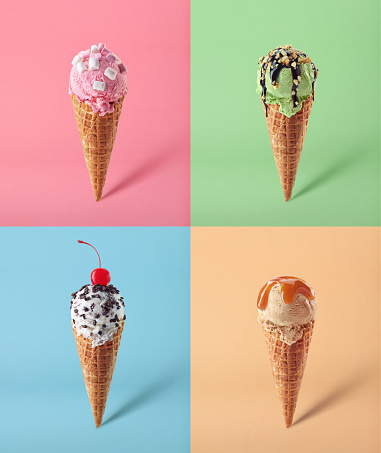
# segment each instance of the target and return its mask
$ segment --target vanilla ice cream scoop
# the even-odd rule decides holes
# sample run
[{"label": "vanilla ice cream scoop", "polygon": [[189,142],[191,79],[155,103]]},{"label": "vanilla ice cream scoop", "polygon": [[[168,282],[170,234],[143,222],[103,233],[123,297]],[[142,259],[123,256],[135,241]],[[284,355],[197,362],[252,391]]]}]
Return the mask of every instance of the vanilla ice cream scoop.
[{"label": "vanilla ice cream scoop", "polygon": [[119,327],[120,323],[126,319],[124,308],[124,301],[118,290],[112,285],[88,285],[83,286],[80,290],[72,294],[71,308],[72,326],[77,331],[77,335],[81,335],[87,339],[92,340],[92,347],[100,346],[113,338]]},{"label": "vanilla ice cream scoop", "polygon": [[315,320],[317,312],[317,306],[314,291],[307,283],[300,279],[294,277],[282,276],[268,281],[261,291],[258,297],[258,320],[267,331],[279,331],[282,341],[290,345],[296,342],[302,337],[305,327]]}]

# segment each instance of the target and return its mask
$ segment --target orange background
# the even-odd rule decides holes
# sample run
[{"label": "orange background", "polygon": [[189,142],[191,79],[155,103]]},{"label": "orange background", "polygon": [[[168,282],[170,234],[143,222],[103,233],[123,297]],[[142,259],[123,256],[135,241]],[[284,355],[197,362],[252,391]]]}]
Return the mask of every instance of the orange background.
[{"label": "orange background", "polygon": [[[191,228],[191,453],[313,452],[379,452],[380,407],[379,402],[380,328],[380,252],[379,228],[287,228]],[[294,275],[307,281],[315,290],[318,307],[318,313],[306,368],[292,427],[286,430],[273,381],[264,338],[257,317],[256,300],[259,291],[267,280],[280,275]]]}]

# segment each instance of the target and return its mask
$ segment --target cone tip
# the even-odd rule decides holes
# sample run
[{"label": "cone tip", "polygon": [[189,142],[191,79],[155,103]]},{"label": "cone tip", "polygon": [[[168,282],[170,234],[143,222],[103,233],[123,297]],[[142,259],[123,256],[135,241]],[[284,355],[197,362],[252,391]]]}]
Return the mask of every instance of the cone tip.
[{"label": "cone tip", "polygon": [[288,414],[287,419],[285,415],[284,419],[285,425],[286,428],[290,428],[292,426],[293,420],[293,415],[291,418]]}]

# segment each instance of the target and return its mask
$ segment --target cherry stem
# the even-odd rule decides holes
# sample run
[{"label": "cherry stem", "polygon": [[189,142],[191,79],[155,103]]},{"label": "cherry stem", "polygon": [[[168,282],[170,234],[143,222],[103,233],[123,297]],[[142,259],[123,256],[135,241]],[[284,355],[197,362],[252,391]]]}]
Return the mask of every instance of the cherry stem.
[{"label": "cherry stem", "polygon": [[92,247],[96,252],[98,256],[99,260],[99,268],[101,268],[101,261],[100,256],[98,252],[95,247],[88,243],[80,240],[78,240],[78,243],[80,243],[88,245]]}]

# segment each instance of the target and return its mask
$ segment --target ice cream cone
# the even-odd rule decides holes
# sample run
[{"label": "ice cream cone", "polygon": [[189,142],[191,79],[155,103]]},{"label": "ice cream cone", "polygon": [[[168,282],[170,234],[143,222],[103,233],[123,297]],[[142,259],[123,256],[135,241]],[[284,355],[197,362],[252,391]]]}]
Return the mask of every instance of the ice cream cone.
[{"label": "ice cream cone", "polygon": [[279,400],[282,408],[285,424],[287,428],[291,426],[296,406],[308,354],[309,347],[313,330],[314,320],[304,328],[303,336],[296,342],[290,345],[282,341],[279,331],[267,331],[263,329],[267,345],[271,363],[273,375]]},{"label": "ice cream cone", "polygon": [[105,410],[108,395],[114,370],[124,324],[122,320],[117,330],[112,339],[102,345],[92,348],[92,340],[86,339],[81,335],[77,335],[76,329],[73,329],[85,383],[93,414],[95,422],[97,428],[101,426],[102,421]]},{"label": "ice cream cone", "polygon": [[116,135],[118,123],[120,117],[124,96],[119,99],[114,106],[114,111],[101,116],[97,113],[94,113],[90,105],[85,102],[80,102],[75,94],[71,96],[80,137],[89,175],[94,193],[97,202],[101,199],[113,147]]},{"label": "ice cream cone", "polygon": [[285,115],[279,112],[279,104],[267,104],[267,118],[266,115],[266,107],[263,105],[272,148],[286,202],[290,200],[300,159],[308,123],[313,101],[313,95],[303,101],[301,110],[289,118]]}]

